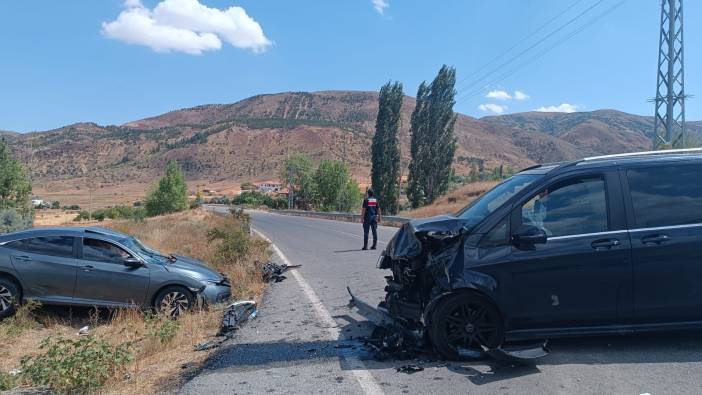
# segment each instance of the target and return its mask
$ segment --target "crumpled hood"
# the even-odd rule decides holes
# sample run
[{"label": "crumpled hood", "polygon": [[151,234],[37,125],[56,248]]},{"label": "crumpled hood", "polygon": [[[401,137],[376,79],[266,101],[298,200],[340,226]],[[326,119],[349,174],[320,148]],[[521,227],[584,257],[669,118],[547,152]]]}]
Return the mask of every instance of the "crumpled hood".
[{"label": "crumpled hood", "polygon": [[166,265],[166,269],[170,271],[177,272],[198,280],[215,281],[219,281],[222,279],[222,275],[208,266],[203,262],[193,258],[177,255],[173,255],[176,260]]},{"label": "crumpled hood", "polygon": [[465,230],[466,221],[450,215],[442,215],[433,217],[413,220],[403,225],[389,243],[384,254],[392,259],[410,259],[419,256],[422,251],[422,245],[420,238],[431,232],[435,232],[440,234],[444,234],[448,237],[458,235]]}]

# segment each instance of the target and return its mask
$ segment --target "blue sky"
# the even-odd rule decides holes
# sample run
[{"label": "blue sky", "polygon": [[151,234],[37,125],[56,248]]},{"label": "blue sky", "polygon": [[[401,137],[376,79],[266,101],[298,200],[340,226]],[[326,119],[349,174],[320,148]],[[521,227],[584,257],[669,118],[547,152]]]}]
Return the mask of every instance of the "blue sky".
[{"label": "blue sky", "polygon": [[[20,131],[47,130],[83,120],[114,125],[180,108],[209,103],[229,103],[260,93],[341,89],[376,90],[389,79],[403,81],[406,93],[413,96],[421,80],[431,80],[443,63],[457,67],[459,100],[455,110],[478,118],[499,110],[508,113],[547,108],[588,111],[607,107],[638,114],[653,114],[653,105],[646,101],[654,95],[660,10],[658,0],[630,0],[544,55],[539,53],[620,1],[602,0],[593,9],[523,56],[483,80],[475,81],[594,4],[599,0],[455,0],[433,1],[407,0],[284,1],[278,0],[187,0],[119,0],[7,1],[0,3],[0,43],[3,55],[0,64],[0,129]],[[702,120],[702,74],[702,22],[702,1],[685,2],[686,93],[699,95],[687,102],[687,119]],[[528,35],[573,4],[570,10],[533,36]],[[480,67],[519,43],[510,54],[484,68]],[[515,67],[530,59],[537,59],[521,68]]]}]

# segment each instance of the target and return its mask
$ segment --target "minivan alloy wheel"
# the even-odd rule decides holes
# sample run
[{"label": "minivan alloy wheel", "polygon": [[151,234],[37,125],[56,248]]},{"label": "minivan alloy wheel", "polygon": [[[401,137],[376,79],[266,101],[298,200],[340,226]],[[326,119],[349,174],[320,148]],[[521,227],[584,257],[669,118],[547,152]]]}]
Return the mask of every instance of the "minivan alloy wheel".
[{"label": "minivan alloy wheel", "polygon": [[430,332],[432,342],[436,350],[445,357],[451,359],[458,359],[463,350],[481,351],[485,348],[494,348],[500,346],[504,338],[504,328],[500,314],[496,307],[484,297],[476,295],[457,294],[449,298],[439,305],[434,312]]},{"label": "minivan alloy wheel", "polygon": [[179,291],[171,291],[164,296],[160,305],[161,312],[172,318],[177,318],[183,313],[190,309],[190,301],[188,297],[183,293]]},{"label": "minivan alloy wheel", "polygon": [[1,285],[0,286],[0,312],[3,312],[11,307],[13,303],[13,299],[14,297],[9,289]]},{"label": "minivan alloy wheel", "polygon": [[496,341],[496,335],[498,331],[496,320],[491,315],[486,306],[479,304],[471,304],[467,303],[459,306],[446,317],[445,322],[447,334],[447,339],[450,345],[457,348],[462,347],[473,349],[480,349],[482,345],[493,345]]}]

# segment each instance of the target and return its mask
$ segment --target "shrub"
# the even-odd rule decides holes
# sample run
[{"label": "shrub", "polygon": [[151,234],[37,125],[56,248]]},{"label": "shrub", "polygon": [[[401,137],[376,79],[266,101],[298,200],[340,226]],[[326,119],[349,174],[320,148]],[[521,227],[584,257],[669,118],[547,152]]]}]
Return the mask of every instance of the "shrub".
[{"label": "shrub", "polygon": [[4,209],[0,209],[0,233],[7,233],[27,229],[32,227],[33,222],[31,217],[29,214],[23,215],[17,210],[12,208],[8,208]]},{"label": "shrub", "polygon": [[182,171],[175,162],[170,162],[166,169],[166,175],[158,181],[146,198],[146,208],[148,216],[153,216],[186,210],[188,207],[188,199],[187,188]]},{"label": "shrub", "polygon": [[169,344],[175,337],[177,335],[180,328],[178,321],[171,319],[162,315],[148,315],[144,317],[148,329],[147,333],[149,337],[157,340],[161,344]]},{"label": "shrub", "polygon": [[271,196],[260,192],[252,191],[242,193],[231,200],[231,204],[251,206],[253,207],[266,206],[270,208],[281,209],[287,208],[287,199],[283,198],[274,198]]},{"label": "shrub", "polygon": [[216,260],[223,264],[228,264],[242,259],[248,255],[260,245],[257,243],[266,243],[250,237],[250,216],[242,210],[232,209],[230,213],[232,221],[228,221],[224,226],[211,228],[207,233],[207,238],[209,243],[217,243],[215,256]]},{"label": "shrub", "polygon": [[16,376],[3,372],[0,372],[0,391],[8,391],[14,388],[18,385]]},{"label": "shrub", "polygon": [[80,207],[81,206],[73,204],[75,205],[68,205],[63,207],[64,210],[76,211],[80,210]]},{"label": "shrub", "polygon": [[51,208],[54,209],[60,209],[60,202],[58,201],[53,201],[51,204]]},{"label": "shrub", "polygon": [[0,327],[5,336],[10,337],[16,337],[28,330],[34,329],[39,325],[35,317],[34,312],[41,307],[41,303],[33,300],[27,300],[27,302],[17,307],[15,314],[10,317],[5,319],[0,323]]},{"label": "shrub", "polygon": [[[144,208],[140,207],[134,207],[123,205],[110,207],[93,211],[92,215],[92,219],[102,221],[106,218],[113,219],[133,219],[136,221],[142,221],[146,216],[146,212]],[[74,219],[76,221],[89,220],[90,218],[88,211],[80,211]]]},{"label": "shrub", "polygon": [[99,388],[109,379],[117,376],[124,371],[125,365],[133,359],[128,342],[115,347],[103,340],[88,336],[74,340],[62,338],[47,338],[41,342],[39,355],[23,359],[21,363],[21,376],[23,380],[37,386],[48,386],[53,392],[66,393],[84,393],[93,391]]}]

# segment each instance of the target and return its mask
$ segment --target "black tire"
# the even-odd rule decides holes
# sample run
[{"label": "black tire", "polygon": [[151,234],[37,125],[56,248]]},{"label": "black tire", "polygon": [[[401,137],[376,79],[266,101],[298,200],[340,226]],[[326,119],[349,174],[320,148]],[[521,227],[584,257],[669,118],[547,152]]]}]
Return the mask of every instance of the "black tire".
[{"label": "black tire", "polygon": [[182,314],[195,308],[195,298],[192,293],[184,287],[176,286],[169,286],[159,292],[154,301],[154,308],[161,314],[167,315],[169,318],[176,319]]},{"label": "black tire", "polygon": [[0,277],[0,320],[11,316],[15,313],[17,304],[20,303],[21,296],[19,288],[15,282],[6,278]]},{"label": "black tire", "polygon": [[461,355],[460,350],[464,349],[472,351],[483,351],[481,345],[491,349],[500,346],[504,338],[504,325],[499,310],[486,298],[480,295],[472,293],[464,293],[451,296],[439,303],[432,314],[432,320],[430,332],[430,337],[436,351],[445,358],[451,360],[460,359]]}]

